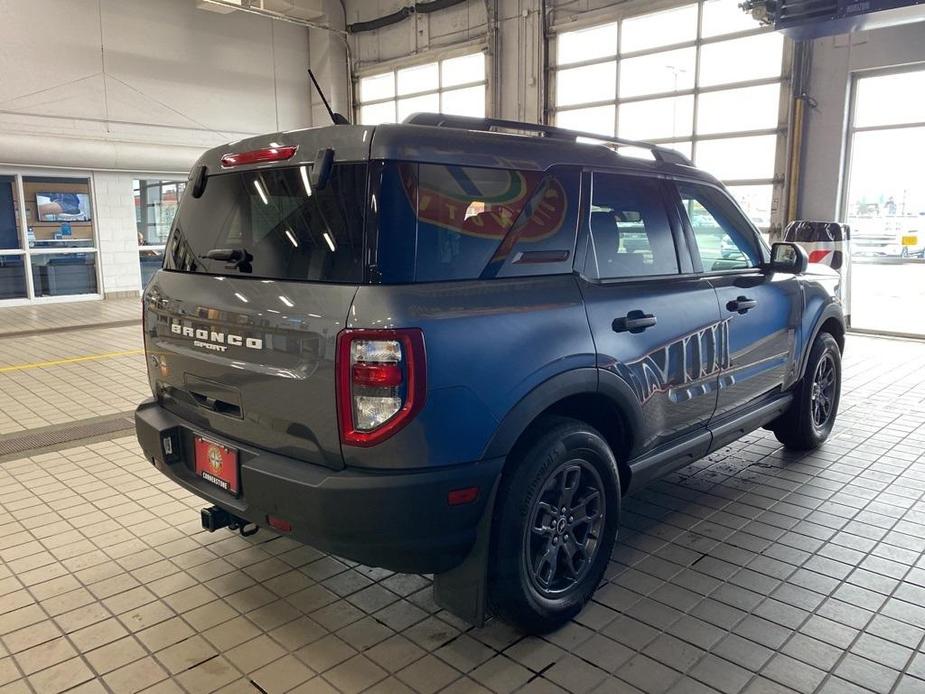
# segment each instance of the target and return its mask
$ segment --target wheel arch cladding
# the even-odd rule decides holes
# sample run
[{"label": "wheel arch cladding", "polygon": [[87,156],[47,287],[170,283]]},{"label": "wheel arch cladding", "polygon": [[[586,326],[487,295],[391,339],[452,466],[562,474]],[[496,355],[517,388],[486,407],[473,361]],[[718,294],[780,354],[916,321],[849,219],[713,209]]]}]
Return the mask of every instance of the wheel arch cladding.
[{"label": "wheel arch cladding", "polygon": [[800,377],[804,376],[812,347],[819,334],[823,332],[831,334],[838,344],[840,353],[844,354],[846,328],[843,315],[840,307],[834,303],[826,306],[815,320],[810,337],[805,343],[801,360]]},{"label": "wheel arch cladding", "polygon": [[520,448],[529,444],[537,434],[543,418],[551,415],[570,418],[584,422],[598,430],[610,447],[617,461],[622,491],[628,489],[631,473],[627,463],[635,448],[639,417],[638,408],[627,385],[611,383],[599,390],[597,369],[578,369],[550,379],[533,390],[514,407],[503,420],[486,451],[485,456],[507,456],[512,460]]}]

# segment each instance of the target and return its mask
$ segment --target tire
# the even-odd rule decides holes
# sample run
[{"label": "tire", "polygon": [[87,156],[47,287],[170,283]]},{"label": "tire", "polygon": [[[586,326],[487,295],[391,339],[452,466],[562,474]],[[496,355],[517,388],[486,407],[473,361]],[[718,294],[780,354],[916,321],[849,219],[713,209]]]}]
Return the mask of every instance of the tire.
[{"label": "tire", "polygon": [[788,448],[795,450],[811,450],[819,447],[830,435],[836,418],[840,398],[841,380],[841,352],[837,342],[831,334],[824,332],[819,334],[813,344],[803,377],[794,394],[794,400],[786,412],[770,427],[778,440]]},{"label": "tire", "polygon": [[[617,464],[612,451],[600,433],[585,423],[564,417],[549,417],[537,422],[535,438],[514,452],[500,487],[494,518],[489,580],[489,601],[494,613],[527,633],[545,633],[556,629],[578,614],[600,583],[612,553],[619,522],[621,488]],[[581,508],[586,518],[577,521]]]}]

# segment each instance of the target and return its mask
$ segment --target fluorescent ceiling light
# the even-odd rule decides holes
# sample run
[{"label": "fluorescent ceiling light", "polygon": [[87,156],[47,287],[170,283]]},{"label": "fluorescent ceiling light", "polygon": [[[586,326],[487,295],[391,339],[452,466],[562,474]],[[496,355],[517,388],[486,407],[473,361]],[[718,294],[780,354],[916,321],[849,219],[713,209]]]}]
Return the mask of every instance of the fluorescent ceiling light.
[{"label": "fluorescent ceiling light", "polygon": [[254,185],[256,189],[264,204],[268,206],[268,198],[258,178],[254,180]]}]

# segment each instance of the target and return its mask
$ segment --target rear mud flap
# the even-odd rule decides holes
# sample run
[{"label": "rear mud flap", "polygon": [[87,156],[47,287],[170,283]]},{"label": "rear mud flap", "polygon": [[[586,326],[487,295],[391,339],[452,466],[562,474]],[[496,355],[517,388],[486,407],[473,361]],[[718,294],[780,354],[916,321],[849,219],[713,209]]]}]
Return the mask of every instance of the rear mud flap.
[{"label": "rear mud flap", "polygon": [[488,564],[489,560],[495,500],[500,479],[500,474],[493,484],[490,495],[478,527],[476,542],[464,561],[454,569],[434,576],[433,588],[434,599],[437,605],[476,627],[482,627],[490,616],[488,601]]}]

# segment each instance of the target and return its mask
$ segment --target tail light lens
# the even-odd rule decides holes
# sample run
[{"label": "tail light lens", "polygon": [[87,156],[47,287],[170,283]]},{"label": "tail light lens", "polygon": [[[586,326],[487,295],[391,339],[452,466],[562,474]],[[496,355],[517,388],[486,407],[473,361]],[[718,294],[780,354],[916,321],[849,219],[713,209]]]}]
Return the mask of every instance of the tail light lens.
[{"label": "tail light lens", "polygon": [[344,444],[358,446],[372,446],[388,438],[408,423],[423,407],[426,391],[426,366],[423,333],[418,329],[394,329],[390,330],[344,330],[338,336],[336,363],[337,399],[341,439]]}]

